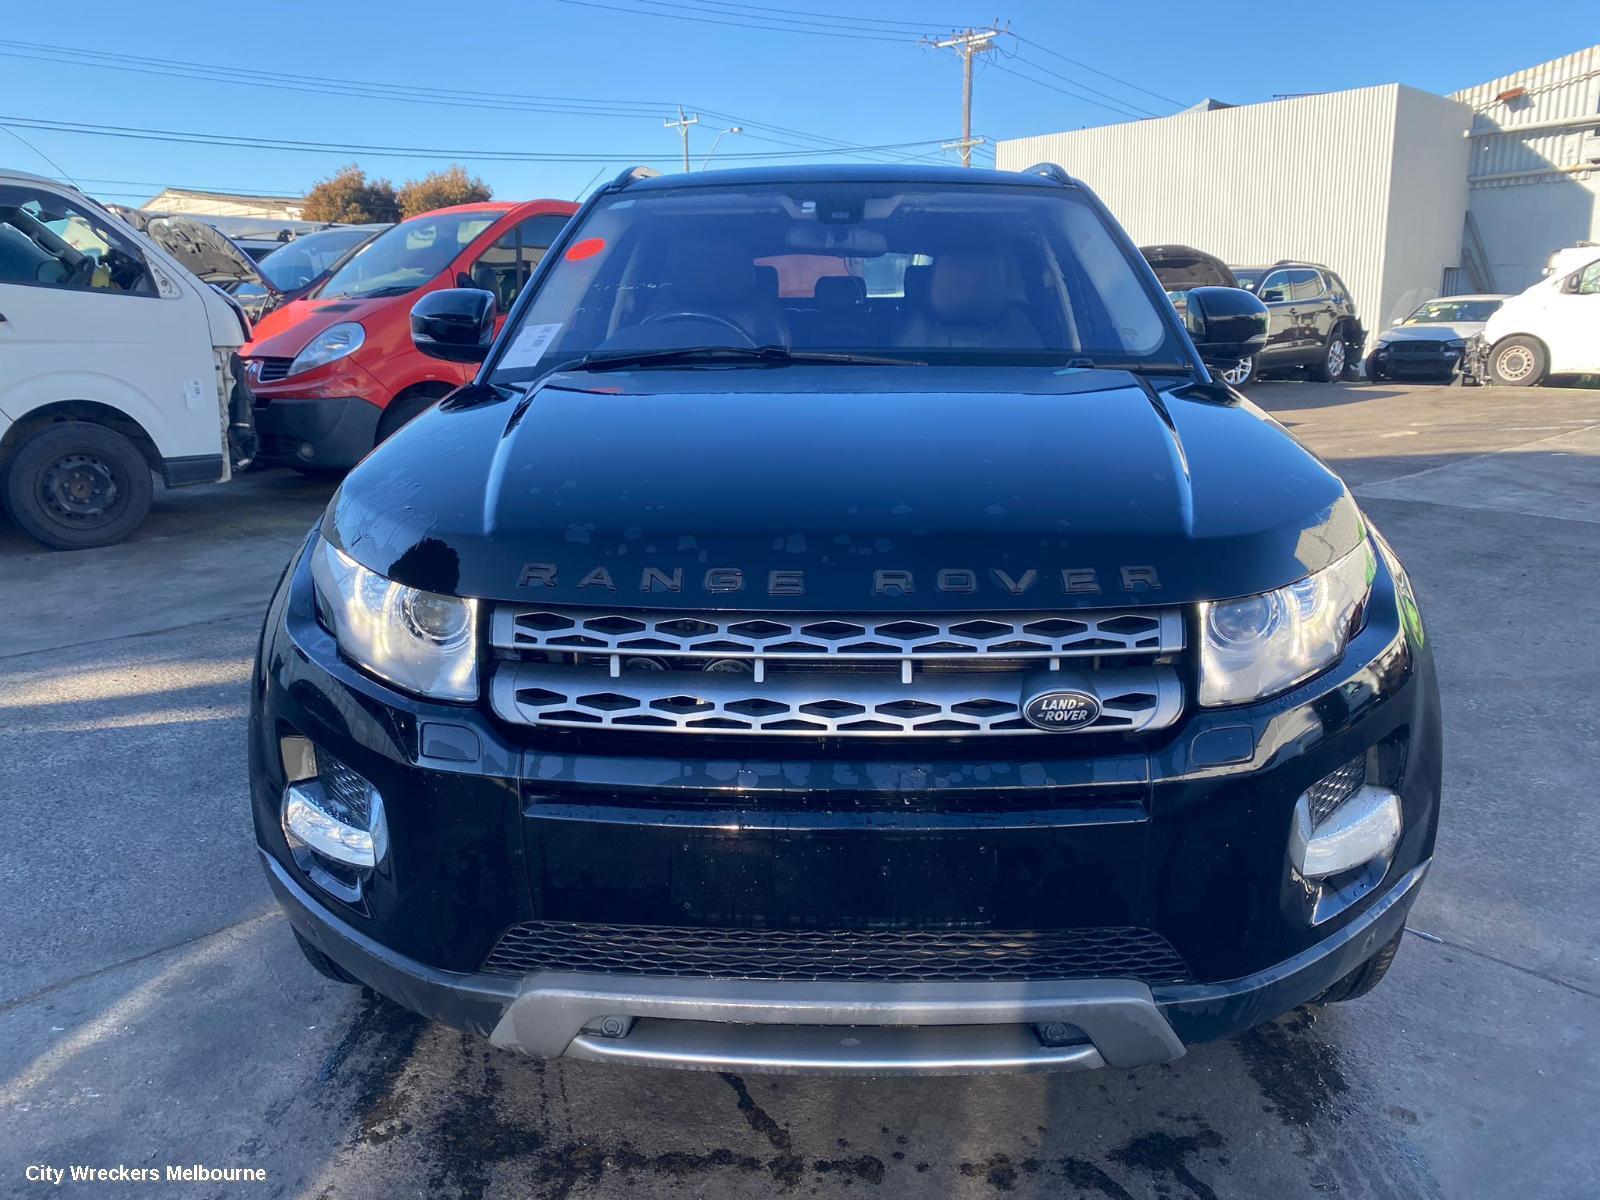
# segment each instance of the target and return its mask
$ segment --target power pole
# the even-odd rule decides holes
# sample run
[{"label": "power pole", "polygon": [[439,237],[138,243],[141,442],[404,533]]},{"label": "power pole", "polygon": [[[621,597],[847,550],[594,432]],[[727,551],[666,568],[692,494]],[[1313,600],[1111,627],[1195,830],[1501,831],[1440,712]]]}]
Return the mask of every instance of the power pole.
[{"label": "power pole", "polygon": [[954,49],[961,58],[963,65],[963,107],[962,136],[959,141],[944,143],[943,149],[960,149],[963,168],[970,168],[971,150],[973,146],[983,144],[985,139],[971,137],[971,116],[973,73],[972,57],[994,49],[993,42],[1003,31],[997,27],[981,30],[968,29],[940,39],[923,38],[922,43],[937,49]]},{"label": "power pole", "polygon": [[678,116],[676,120],[668,119],[664,121],[664,128],[678,128],[682,141],[683,167],[685,174],[691,171],[689,152],[689,127],[699,123],[700,119],[698,115],[691,117],[686,116],[681,103],[678,107]]}]

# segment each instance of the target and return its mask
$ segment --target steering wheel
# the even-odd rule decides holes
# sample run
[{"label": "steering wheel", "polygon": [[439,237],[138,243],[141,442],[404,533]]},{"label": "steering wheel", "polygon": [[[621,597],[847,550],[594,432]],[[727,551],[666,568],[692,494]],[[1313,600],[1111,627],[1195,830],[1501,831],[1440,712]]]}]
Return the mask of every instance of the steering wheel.
[{"label": "steering wheel", "polygon": [[705,323],[713,323],[724,327],[734,333],[749,347],[754,347],[757,343],[744,329],[733,320],[716,314],[697,312],[690,310],[673,310],[650,315],[638,323],[641,326],[659,323],[695,321]]},{"label": "steering wheel", "polygon": [[81,287],[87,287],[91,285],[94,273],[98,265],[97,261],[93,256],[84,255],[69,269],[69,273],[62,282],[68,286]]}]

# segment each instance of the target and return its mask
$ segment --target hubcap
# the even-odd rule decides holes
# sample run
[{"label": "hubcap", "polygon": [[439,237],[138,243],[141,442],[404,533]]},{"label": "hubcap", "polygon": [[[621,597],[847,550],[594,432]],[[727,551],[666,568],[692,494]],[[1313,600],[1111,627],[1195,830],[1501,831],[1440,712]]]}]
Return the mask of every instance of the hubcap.
[{"label": "hubcap", "polygon": [[89,523],[103,520],[116,509],[122,497],[117,473],[112,464],[92,453],[64,454],[45,471],[40,482],[40,497],[45,507],[59,518],[72,523]]},{"label": "hubcap", "polygon": [[1533,368],[1533,357],[1524,347],[1514,346],[1501,352],[1496,358],[1496,372],[1501,378],[1510,382],[1520,381],[1528,376]]},{"label": "hubcap", "polygon": [[1341,340],[1335,340],[1329,345],[1327,357],[1327,367],[1329,375],[1336,379],[1342,375],[1345,366],[1346,356],[1345,343]]}]

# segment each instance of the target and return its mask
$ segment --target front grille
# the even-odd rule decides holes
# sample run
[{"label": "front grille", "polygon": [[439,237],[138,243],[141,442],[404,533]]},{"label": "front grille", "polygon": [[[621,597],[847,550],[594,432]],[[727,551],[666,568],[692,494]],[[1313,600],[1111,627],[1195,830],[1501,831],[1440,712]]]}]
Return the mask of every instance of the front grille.
[{"label": "front grille", "polygon": [[1408,339],[1389,343],[1389,352],[1392,358],[1401,359],[1423,359],[1431,361],[1437,360],[1445,355],[1448,349],[1443,341]]},{"label": "front grille", "polygon": [[1353,760],[1317,781],[1305,793],[1313,828],[1319,825],[1356,792],[1366,780],[1367,763],[1364,755]]},{"label": "front grille", "polygon": [[674,977],[814,981],[1000,981],[1108,978],[1136,980],[1151,985],[1187,982],[1191,977],[1185,963],[1167,940],[1150,929],[1102,928],[1013,932],[942,930],[793,931],[530,922],[506,931],[482,967],[489,974],[516,976],[537,971],[641,975]]},{"label": "front grille", "polygon": [[1042,732],[1023,719],[1025,699],[1040,691],[1079,690],[1097,697],[1100,715],[1072,732],[1133,733],[1166,727],[1182,714],[1183,690],[1173,658],[1184,647],[1183,617],[1174,609],[1062,614],[885,617],[569,610],[501,606],[491,619],[491,642],[503,657],[490,684],[492,707],[504,720],[536,726],[689,733],[789,736],[951,736]]},{"label": "front grille", "polygon": [[247,369],[251,380],[267,383],[280,381],[288,376],[293,359],[289,357],[263,357],[247,359]]}]

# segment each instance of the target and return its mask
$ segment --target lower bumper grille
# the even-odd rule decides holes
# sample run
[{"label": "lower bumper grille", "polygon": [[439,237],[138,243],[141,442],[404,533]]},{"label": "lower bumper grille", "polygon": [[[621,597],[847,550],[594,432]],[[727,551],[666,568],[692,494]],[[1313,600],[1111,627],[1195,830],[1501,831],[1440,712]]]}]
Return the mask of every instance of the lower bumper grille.
[{"label": "lower bumper grille", "polygon": [[787,931],[530,922],[508,930],[483,965],[485,973],[515,976],[538,971],[623,974],[685,978],[763,979],[797,981],[1006,981],[1104,978],[1129,979],[1152,985],[1188,982],[1192,976],[1168,940],[1148,929],[1122,928],[1010,932],[937,930]]}]

